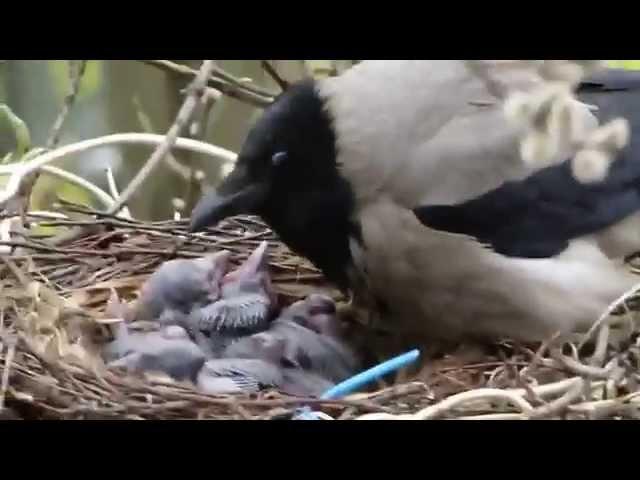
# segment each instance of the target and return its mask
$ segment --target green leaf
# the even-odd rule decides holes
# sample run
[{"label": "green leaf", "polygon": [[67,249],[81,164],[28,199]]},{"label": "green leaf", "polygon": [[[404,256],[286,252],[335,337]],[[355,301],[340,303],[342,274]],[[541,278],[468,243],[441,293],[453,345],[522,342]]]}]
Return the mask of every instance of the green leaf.
[{"label": "green leaf", "polygon": [[[0,104],[0,119],[4,118],[7,120],[13,129],[16,141],[16,150],[13,152],[20,158],[30,150],[31,146],[31,138],[29,130],[25,123],[17,116],[13,112],[7,104]],[[8,158],[4,157],[3,162]]]}]

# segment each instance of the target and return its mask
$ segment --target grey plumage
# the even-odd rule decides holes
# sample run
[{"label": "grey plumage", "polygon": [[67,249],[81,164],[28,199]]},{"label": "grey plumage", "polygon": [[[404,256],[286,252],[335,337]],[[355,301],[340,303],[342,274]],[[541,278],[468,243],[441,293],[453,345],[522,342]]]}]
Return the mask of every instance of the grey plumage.
[{"label": "grey plumage", "polygon": [[212,359],[207,361],[197,375],[197,387],[206,394],[254,393],[267,388],[276,388],[283,384],[284,380],[281,367],[269,361],[258,359],[245,359],[234,358],[230,359]]},{"label": "grey plumage", "polygon": [[[332,301],[326,301],[326,297],[313,296],[296,303],[285,309],[279,317],[271,323],[267,331],[241,338],[229,345],[223,352],[223,357],[264,358],[262,351],[279,352],[284,366],[303,370],[311,375],[317,375],[331,382],[340,382],[357,373],[360,366],[356,354],[336,336],[325,334],[323,330],[334,332],[337,331],[335,315],[329,315],[321,312],[335,308]],[[271,359],[276,354],[272,352]]]},{"label": "grey plumage", "polygon": [[356,356],[347,345],[332,337],[318,333],[293,321],[279,319],[274,321],[266,334],[273,335],[279,338],[284,338],[286,347],[285,357],[292,360],[304,370],[315,373],[333,382],[340,382],[357,373],[359,366],[359,362]]},{"label": "grey plumage", "polygon": [[[246,373],[236,373],[234,377],[242,376],[242,387],[236,387],[249,391],[254,391],[258,384],[273,386],[286,393],[299,396],[318,396],[339,382],[357,373],[359,363],[354,353],[336,337],[333,337],[322,332],[336,332],[337,328],[330,325],[336,323],[335,314],[335,305],[330,298],[320,295],[312,295],[285,308],[279,317],[271,323],[268,330],[239,338],[229,344],[222,352],[222,359],[211,363],[209,368],[232,368]],[[211,384],[221,389],[221,379]],[[202,378],[210,380],[212,373],[210,372]],[[227,379],[223,385],[227,385],[231,380]]]},{"label": "grey plumage", "polygon": [[321,294],[312,294],[303,299],[295,302],[283,310],[280,314],[279,320],[291,320],[316,332],[331,336],[337,336],[339,332],[338,320],[336,314],[336,305],[332,298]]},{"label": "grey plumage", "polygon": [[293,396],[310,397],[319,397],[324,393],[335,385],[335,384],[322,376],[313,372],[301,370],[296,368],[282,368],[283,380],[280,386],[281,391]]},{"label": "grey plumage", "polygon": [[220,282],[228,270],[228,264],[230,252],[223,250],[207,256],[195,259],[176,259],[165,262],[149,278],[142,287],[140,297],[135,306],[135,317],[139,320],[156,320],[166,310],[172,310],[187,313],[197,306],[202,306],[210,303],[218,299],[220,295]]},{"label": "grey plumage", "polygon": [[273,388],[290,395],[309,397],[316,397],[332,387],[333,383],[317,374],[296,368],[283,366],[262,358],[224,358],[208,360],[198,374],[197,383],[198,388],[205,393],[212,394],[256,393],[262,390]]},{"label": "grey plumage", "polygon": [[130,371],[139,371],[162,372],[180,381],[185,380],[195,381],[197,373],[203,365],[206,359],[204,353],[190,340],[186,331],[178,326],[163,327],[160,331],[144,332],[130,332],[127,326],[124,322],[118,326],[114,340],[105,346],[103,350],[103,355],[109,366],[126,368]]},{"label": "grey plumage", "polygon": [[220,298],[216,301],[204,306],[193,309],[186,318],[182,316],[180,324],[186,327],[199,345],[206,350],[212,356],[218,356],[223,349],[237,338],[266,329],[274,303],[267,265],[267,242],[263,242],[239,268],[225,275],[222,280]]}]

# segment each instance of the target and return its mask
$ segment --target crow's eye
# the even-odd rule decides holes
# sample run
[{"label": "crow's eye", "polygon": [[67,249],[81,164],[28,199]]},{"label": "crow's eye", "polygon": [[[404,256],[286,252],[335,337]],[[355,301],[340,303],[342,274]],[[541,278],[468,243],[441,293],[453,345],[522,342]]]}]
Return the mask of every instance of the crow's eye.
[{"label": "crow's eye", "polygon": [[274,166],[277,166],[281,164],[285,161],[287,157],[287,153],[283,151],[282,151],[275,153],[272,157],[272,162]]}]

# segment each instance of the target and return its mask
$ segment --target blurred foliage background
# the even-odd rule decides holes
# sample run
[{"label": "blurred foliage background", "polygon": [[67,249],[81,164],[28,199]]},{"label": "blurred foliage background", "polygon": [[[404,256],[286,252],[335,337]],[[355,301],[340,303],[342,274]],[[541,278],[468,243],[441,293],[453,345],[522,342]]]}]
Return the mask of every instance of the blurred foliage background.
[{"label": "blurred foliage background", "polygon": [[[172,123],[183,99],[181,91],[189,82],[189,78],[180,78],[137,60],[105,61],[93,60],[87,62],[76,100],[61,132],[59,145],[120,132],[148,132],[164,134]],[[70,89],[69,62],[62,60],[0,60],[0,104],[6,104],[29,128],[32,146],[45,146],[52,127]],[[79,175],[108,191],[105,169],[111,167],[121,191],[153,151],[153,147],[131,146],[111,146],[90,150],[55,164]],[[249,127],[262,109],[223,95],[214,103],[201,139],[233,151],[238,151]],[[182,197],[185,190],[185,179],[163,164],[131,201],[130,210],[135,217],[148,220],[168,218],[173,215],[172,197]],[[338,74],[358,62],[353,60],[279,60],[270,62],[287,81],[294,81],[309,75],[317,77]],[[57,196],[73,201],[94,204],[91,196],[81,189],[43,174],[34,189],[32,209],[46,209]],[[260,60],[218,60],[219,66],[239,78],[251,78],[256,85],[278,92],[278,86],[262,67]],[[174,156],[179,163],[205,171],[209,183],[214,185],[224,173],[217,161],[175,149]],[[0,159],[16,148],[16,136],[8,121],[3,118],[0,122]],[[640,70],[640,60],[611,60],[611,66]],[[174,61],[197,69],[201,61]],[[0,184],[7,180],[0,177]]]}]

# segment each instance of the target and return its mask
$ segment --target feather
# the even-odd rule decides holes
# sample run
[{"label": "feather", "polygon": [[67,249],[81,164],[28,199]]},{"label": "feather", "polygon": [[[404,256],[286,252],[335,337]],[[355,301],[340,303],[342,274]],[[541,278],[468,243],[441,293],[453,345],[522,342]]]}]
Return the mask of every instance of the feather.
[{"label": "feather", "polygon": [[247,294],[241,296],[220,300],[197,311],[197,328],[202,331],[211,332],[242,331],[242,332],[258,330],[266,326],[270,309],[269,301],[263,296],[256,294]]},{"label": "feather", "polygon": [[414,212],[421,222],[431,228],[471,236],[488,245],[501,254],[522,257],[541,258],[555,256],[567,248],[570,240],[602,230],[615,224],[640,209],[640,163],[626,153],[615,161],[607,178],[600,182],[587,184],[577,181],[574,177],[571,164],[567,162],[544,169],[520,181],[506,182],[501,186],[483,195],[456,205],[438,205],[417,207]]}]

